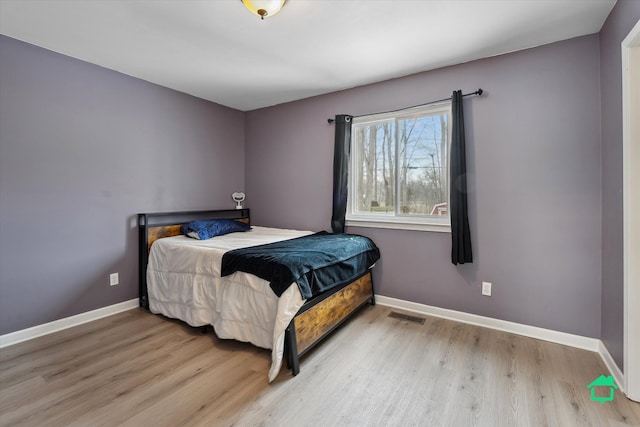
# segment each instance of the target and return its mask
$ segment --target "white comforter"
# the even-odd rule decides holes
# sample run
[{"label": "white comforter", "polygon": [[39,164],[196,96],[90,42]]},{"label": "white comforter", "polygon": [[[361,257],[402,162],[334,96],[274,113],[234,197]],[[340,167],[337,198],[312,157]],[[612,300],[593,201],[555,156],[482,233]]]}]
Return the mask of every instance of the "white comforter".
[{"label": "white comforter", "polygon": [[304,302],[295,282],[278,298],[271,289],[268,282],[253,275],[239,272],[225,277],[220,276],[222,256],[228,250],[285,240],[311,234],[313,232],[259,227],[254,227],[250,231],[225,235],[202,241],[183,236],[165,238],[154,241],[150,252],[147,271],[147,282],[150,310],[155,313],[182,320],[194,327],[212,325],[218,337],[248,342],[263,348],[272,349],[272,364],[269,373],[269,381],[273,381],[281,368],[284,350],[284,331]]}]

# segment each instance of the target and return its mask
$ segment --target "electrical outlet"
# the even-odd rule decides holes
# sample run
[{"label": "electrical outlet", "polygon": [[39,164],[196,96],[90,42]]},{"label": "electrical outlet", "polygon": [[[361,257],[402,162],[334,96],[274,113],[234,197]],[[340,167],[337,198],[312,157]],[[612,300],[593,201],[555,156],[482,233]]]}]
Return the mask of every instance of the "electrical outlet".
[{"label": "electrical outlet", "polygon": [[117,273],[112,273],[109,278],[110,280],[110,286],[114,286],[119,284],[119,274]]},{"label": "electrical outlet", "polygon": [[489,296],[491,296],[492,290],[492,283],[488,282],[482,282],[482,295]]}]

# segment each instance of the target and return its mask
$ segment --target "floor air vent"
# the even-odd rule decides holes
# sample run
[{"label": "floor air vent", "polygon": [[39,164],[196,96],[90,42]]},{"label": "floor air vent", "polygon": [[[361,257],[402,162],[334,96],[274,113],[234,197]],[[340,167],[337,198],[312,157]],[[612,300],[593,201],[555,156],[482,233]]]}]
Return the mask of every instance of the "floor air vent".
[{"label": "floor air vent", "polygon": [[423,325],[426,319],[422,318],[408,315],[392,311],[392,312],[389,313],[388,317],[420,324]]}]

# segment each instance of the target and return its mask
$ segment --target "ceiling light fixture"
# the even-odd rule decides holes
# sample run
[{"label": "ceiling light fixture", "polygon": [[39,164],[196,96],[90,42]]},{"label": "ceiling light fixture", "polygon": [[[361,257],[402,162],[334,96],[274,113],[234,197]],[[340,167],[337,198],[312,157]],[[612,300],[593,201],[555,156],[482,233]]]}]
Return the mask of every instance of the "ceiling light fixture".
[{"label": "ceiling light fixture", "polygon": [[278,13],[285,4],[286,0],[241,0],[245,7],[254,14],[259,16],[263,21],[265,17],[270,17]]}]

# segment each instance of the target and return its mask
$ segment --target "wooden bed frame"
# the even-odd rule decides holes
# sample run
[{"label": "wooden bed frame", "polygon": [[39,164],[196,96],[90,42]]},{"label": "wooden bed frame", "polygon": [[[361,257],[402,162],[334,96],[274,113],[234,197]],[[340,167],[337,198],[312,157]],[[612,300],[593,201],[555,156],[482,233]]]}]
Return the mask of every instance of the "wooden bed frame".
[{"label": "wooden bed frame", "polygon": [[[285,359],[294,376],[300,372],[299,358],[342,324],[367,303],[374,305],[375,301],[371,271],[369,270],[353,282],[329,290],[305,302],[285,331]],[[153,242],[158,239],[182,234],[180,228],[182,224],[199,219],[232,219],[250,224],[250,209],[237,209],[231,210],[188,211],[183,212],[145,213],[138,214],[139,248],[139,296],[140,306],[148,310],[149,306],[146,278],[146,272],[149,252]]]}]

